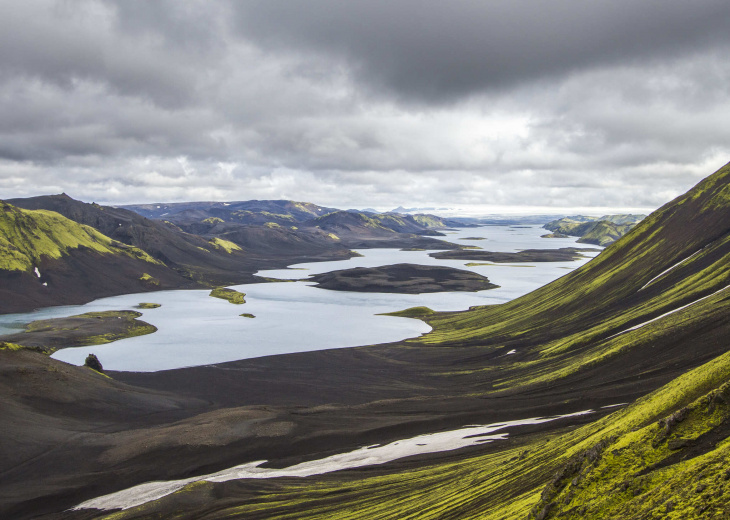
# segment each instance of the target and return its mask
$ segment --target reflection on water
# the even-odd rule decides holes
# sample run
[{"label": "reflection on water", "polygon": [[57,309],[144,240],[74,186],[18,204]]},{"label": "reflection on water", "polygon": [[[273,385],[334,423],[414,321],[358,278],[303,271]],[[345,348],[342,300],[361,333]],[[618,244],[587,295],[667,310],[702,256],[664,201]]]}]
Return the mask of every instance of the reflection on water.
[{"label": "reflection on water", "polygon": [[[82,364],[88,353],[94,352],[108,370],[153,371],[214,363],[286,353],[384,343],[417,336],[431,329],[419,320],[375,315],[415,306],[424,305],[440,311],[463,310],[471,306],[502,303],[527,293],[563,275],[588,261],[539,263],[524,264],[465,267],[466,261],[438,260],[428,257],[428,252],[377,249],[358,251],[365,256],[344,261],[301,264],[293,267],[302,269],[260,271],[261,276],[292,279],[304,278],[311,274],[360,266],[372,267],[402,262],[448,266],[470,270],[486,276],[501,288],[473,293],[458,292],[411,295],[330,291],[316,288],[307,282],[289,282],[239,285],[234,288],[247,294],[245,305],[233,305],[223,300],[209,297],[207,290],[173,291],[127,295],[101,299],[85,305],[49,308],[30,313],[0,316],[0,334],[15,332],[18,325],[37,319],[68,316],[90,311],[128,309],[143,301],[161,303],[162,308],[142,310],[144,320],[158,327],[158,333],[102,345],[61,350],[53,357],[74,364]],[[514,228],[506,225],[463,229],[447,236],[448,240],[493,251],[513,251],[532,248],[555,248],[575,246],[575,239],[541,239],[544,230],[537,226]],[[486,237],[486,240],[459,240],[463,237]],[[256,319],[241,318],[240,313],[252,313]]]}]

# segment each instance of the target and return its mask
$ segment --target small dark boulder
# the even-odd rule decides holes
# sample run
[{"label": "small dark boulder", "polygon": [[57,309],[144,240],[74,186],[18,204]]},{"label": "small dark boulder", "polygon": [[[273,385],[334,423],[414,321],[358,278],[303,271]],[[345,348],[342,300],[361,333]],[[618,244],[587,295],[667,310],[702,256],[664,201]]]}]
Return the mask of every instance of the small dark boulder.
[{"label": "small dark boulder", "polygon": [[99,360],[95,354],[89,354],[85,360],[84,366],[88,367],[100,373],[104,373],[103,367]]}]

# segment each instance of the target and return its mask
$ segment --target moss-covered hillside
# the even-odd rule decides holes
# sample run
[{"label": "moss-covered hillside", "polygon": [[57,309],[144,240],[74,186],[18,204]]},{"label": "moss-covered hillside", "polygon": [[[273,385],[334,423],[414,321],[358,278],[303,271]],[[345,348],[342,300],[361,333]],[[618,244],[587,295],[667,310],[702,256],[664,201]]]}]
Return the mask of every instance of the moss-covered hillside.
[{"label": "moss-covered hillside", "polygon": [[577,242],[608,246],[623,236],[645,217],[645,215],[629,215],[605,215],[601,217],[590,217],[580,216],[566,217],[547,223],[544,228],[552,231],[558,235],[568,235],[581,237]]},{"label": "moss-covered hillside", "polygon": [[[110,238],[92,227],[75,222],[53,211],[41,210],[25,210],[0,201],[0,313],[24,311],[43,306],[86,302],[98,297],[152,289],[182,287],[190,284],[189,280],[168,268],[163,262],[152,257],[142,249]],[[144,274],[158,281],[154,286],[144,283]]]},{"label": "moss-covered hillside", "polygon": [[150,518],[221,518],[329,520],[384,519],[543,520],[552,518],[617,520],[642,519],[726,519],[730,511],[730,469],[727,464],[730,448],[730,352],[685,374],[625,408],[585,426],[554,433],[532,435],[505,449],[484,455],[372,477],[352,475],[340,477],[326,475],[302,480],[270,481],[267,485],[196,482],[169,497],[103,518],[122,520]]},{"label": "moss-covered hillside", "polygon": [[161,264],[140,249],[114,241],[91,227],[78,224],[52,211],[39,210],[33,211],[21,209],[0,200],[0,270],[15,271],[31,271],[40,265],[42,259],[58,259],[75,249],[88,249],[102,254],[123,255],[155,264]]}]

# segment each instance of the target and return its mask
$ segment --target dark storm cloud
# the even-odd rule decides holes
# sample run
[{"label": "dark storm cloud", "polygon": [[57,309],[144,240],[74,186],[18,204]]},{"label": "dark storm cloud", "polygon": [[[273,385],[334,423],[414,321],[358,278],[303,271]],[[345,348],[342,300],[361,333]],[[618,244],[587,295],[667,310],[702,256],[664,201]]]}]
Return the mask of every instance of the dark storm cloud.
[{"label": "dark storm cloud", "polygon": [[486,90],[503,89],[518,83],[621,62],[662,58],[704,49],[719,44],[727,47],[730,21],[730,4],[721,0],[694,2],[675,0],[577,2],[573,0],[488,2],[480,0],[458,0],[447,2],[436,0],[372,0],[364,2],[344,2],[337,0],[312,0],[305,2],[279,2],[256,0],[236,4],[237,22],[241,34],[273,49],[295,52],[322,52],[354,62],[358,78],[376,88],[386,88],[407,99],[419,98],[426,101],[448,101]]},{"label": "dark storm cloud", "polygon": [[714,0],[700,2],[660,1],[423,1],[409,0],[327,1],[83,0],[0,0],[0,198],[63,190],[82,199],[115,202],[240,198],[298,198],[335,206],[488,204],[510,206],[658,206],[727,161],[730,150],[730,64],[727,59],[730,4]]}]

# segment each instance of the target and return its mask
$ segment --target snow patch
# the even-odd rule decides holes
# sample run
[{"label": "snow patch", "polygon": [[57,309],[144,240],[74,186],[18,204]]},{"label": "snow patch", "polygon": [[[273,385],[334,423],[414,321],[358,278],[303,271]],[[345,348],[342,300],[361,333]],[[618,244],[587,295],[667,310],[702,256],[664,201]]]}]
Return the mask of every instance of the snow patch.
[{"label": "snow patch", "polygon": [[48,285],[48,283],[47,282],[43,282],[42,285],[47,287]]},{"label": "snow patch", "polygon": [[511,350],[504,355],[509,355],[516,354],[516,349],[513,349]]},{"label": "snow patch", "polygon": [[652,279],[639,289],[639,291],[644,289],[655,281],[682,264],[701,252],[705,248],[701,248],[701,249],[673,265]]},{"label": "snow patch", "polygon": [[37,266],[36,268],[35,266],[34,271],[35,273],[38,278],[41,278],[41,274]]},{"label": "snow patch", "polygon": [[627,329],[611,336],[606,339],[611,339],[615,337],[631,331],[639,329],[653,322],[661,319],[667,316],[680,311],[697,303],[701,301],[711,297],[727,289],[730,285],[725,287],[706,296],[700,298],[690,303],[668,312],[661,315],[657,317]]},{"label": "snow patch", "polygon": [[508,427],[539,424],[564,418],[591,414],[593,409],[570,414],[543,418],[534,418],[483,425],[465,427],[461,429],[417,436],[383,445],[377,444],[363,447],[356,450],[294,465],[284,469],[260,468],[266,461],[256,461],[243,464],[215,473],[180,480],[147,482],[121,491],[86,501],[76,506],[72,510],[91,509],[107,510],[120,509],[129,509],[161,498],[177,491],[189,484],[197,481],[220,482],[239,479],[258,479],[284,477],[306,477],[346,469],[382,464],[401,458],[423,454],[454,450],[470,446],[506,439],[509,433],[489,434]]}]

